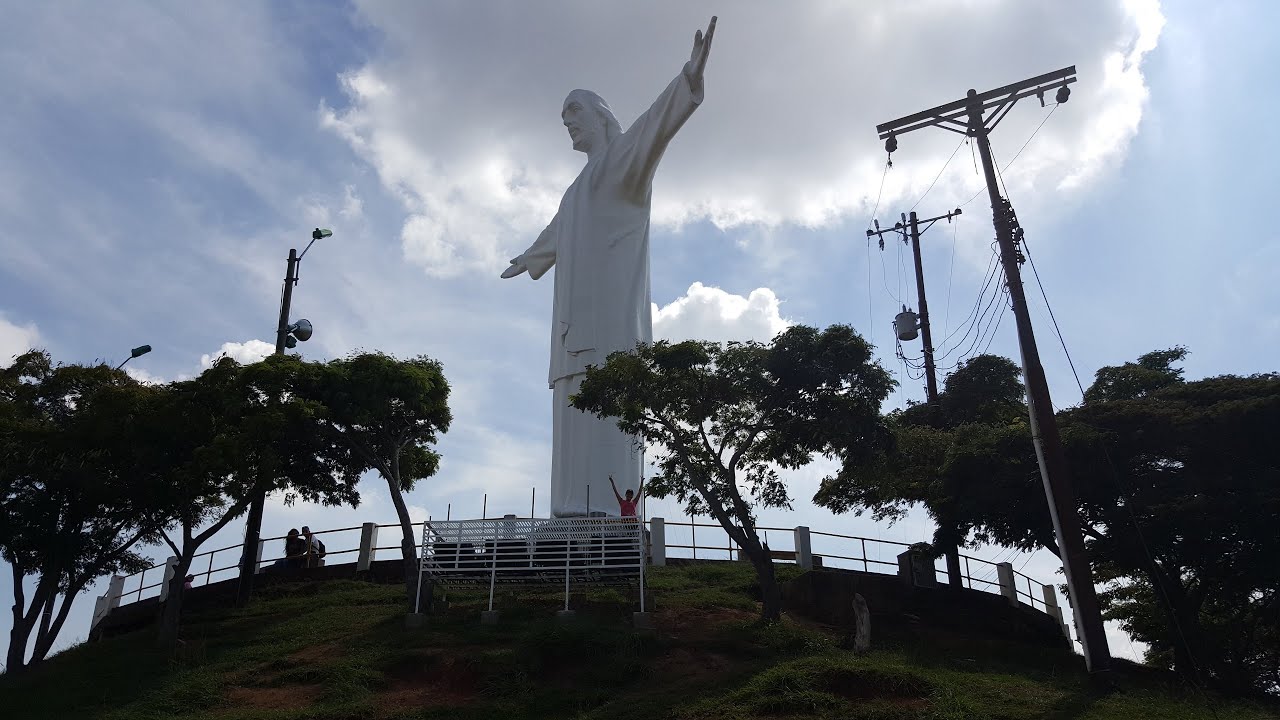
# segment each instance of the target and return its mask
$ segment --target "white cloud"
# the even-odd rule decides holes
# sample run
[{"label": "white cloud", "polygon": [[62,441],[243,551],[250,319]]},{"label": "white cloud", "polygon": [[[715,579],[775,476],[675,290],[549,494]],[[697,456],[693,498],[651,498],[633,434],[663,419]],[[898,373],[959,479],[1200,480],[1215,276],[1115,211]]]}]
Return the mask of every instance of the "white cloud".
[{"label": "white cloud", "polygon": [[746,297],[729,293],[717,287],[708,287],[696,281],[689,288],[686,294],[663,307],[653,306],[654,338],[677,341],[691,339],[719,341],[746,340],[769,341],[791,323],[780,315],[780,301],[770,288],[757,288]]},{"label": "white cloud", "polygon": [[[935,1],[906,4],[831,3],[800,7],[744,2],[723,10],[708,71],[707,100],[676,138],[655,184],[654,221],[669,226],[706,218],[720,227],[787,224],[821,228],[867,212],[877,196],[885,158],[874,125],[956,98],[970,87],[993,87],[1075,63],[1080,74],[1070,103],[1062,106],[1020,158],[1018,171],[1006,178],[1014,188],[1039,183],[1076,188],[1121,157],[1140,120],[1147,93],[1139,65],[1158,39],[1163,20],[1156,0],[1096,0],[1068,5],[1005,0],[960,4]],[[570,147],[557,117],[564,94],[575,86],[595,89],[608,99],[625,127],[679,71],[694,29],[706,24],[706,8],[673,2],[632,7],[508,3],[500,13],[468,5],[362,3],[359,12],[386,40],[381,52],[343,77],[346,106],[321,105],[322,124],[346,140],[372,167],[409,214],[400,233],[404,255],[431,274],[446,277],[470,271],[495,272],[541,228],[583,160]],[[921,194],[954,148],[957,136],[933,130],[903,138],[896,169],[886,179],[882,203]],[[1002,124],[996,143],[997,159],[1009,158],[1046,112],[1029,101]],[[936,189],[940,203],[966,198],[982,185],[964,162],[956,161]],[[912,42],[898,42],[888,30],[910,26]]]},{"label": "white cloud", "polygon": [[253,339],[242,343],[232,342],[225,342],[216,354],[203,354],[200,359],[201,368],[211,368],[217,360],[224,356],[229,357],[241,364],[252,364],[262,360],[273,353],[275,349],[274,345],[258,339]]},{"label": "white cloud", "polygon": [[39,333],[35,324],[18,325],[9,321],[4,314],[0,312],[0,367],[8,366],[15,357],[35,347],[40,341]]},{"label": "white cloud", "polygon": [[125,366],[124,370],[127,375],[140,383],[148,385],[156,385],[168,382],[165,378],[140,367]]}]

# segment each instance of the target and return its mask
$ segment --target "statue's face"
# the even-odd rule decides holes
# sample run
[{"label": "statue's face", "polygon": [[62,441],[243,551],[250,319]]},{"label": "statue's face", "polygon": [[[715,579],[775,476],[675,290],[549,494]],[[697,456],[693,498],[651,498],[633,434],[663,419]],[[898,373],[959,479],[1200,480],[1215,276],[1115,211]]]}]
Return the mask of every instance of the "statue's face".
[{"label": "statue's face", "polygon": [[562,120],[570,136],[575,150],[586,153],[594,147],[604,144],[606,137],[606,126],[603,118],[593,109],[585,106],[578,100],[571,97],[566,100],[562,113]]}]

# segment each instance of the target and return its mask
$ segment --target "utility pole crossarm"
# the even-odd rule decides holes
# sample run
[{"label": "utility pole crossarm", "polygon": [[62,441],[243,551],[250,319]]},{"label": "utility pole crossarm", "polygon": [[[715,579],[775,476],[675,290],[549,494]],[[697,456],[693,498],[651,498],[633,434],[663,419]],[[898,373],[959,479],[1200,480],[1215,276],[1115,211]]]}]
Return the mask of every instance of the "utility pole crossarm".
[{"label": "utility pole crossarm", "polygon": [[1018,99],[1041,94],[1047,91],[1066,86],[1077,81],[1075,65],[981,93],[974,98],[965,98],[878,125],[876,129],[881,139],[885,139],[892,135],[899,135],[929,126],[936,126],[960,132],[942,123],[951,123],[967,128],[971,102],[976,101],[983,111],[993,107],[998,109],[991,116],[997,118],[988,129],[993,128]]}]

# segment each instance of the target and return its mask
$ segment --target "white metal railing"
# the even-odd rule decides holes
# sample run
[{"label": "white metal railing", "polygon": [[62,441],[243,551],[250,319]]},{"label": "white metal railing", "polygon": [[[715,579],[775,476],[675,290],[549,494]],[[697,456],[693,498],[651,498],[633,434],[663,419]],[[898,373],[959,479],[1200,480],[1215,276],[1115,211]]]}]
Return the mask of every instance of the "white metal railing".
[{"label": "white metal railing", "polygon": [[[739,550],[719,524],[694,518],[683,521],[607,517],[544,519],[506,517],[475,520],[432,520],[416,524],[422,575],[444,586],[468,585],[493,587],[503,584],[564,584],[567,594],[570,584],[643,584],[645,564],[663,565],[668,557],[714,560],[741,560]],[[818,567],[886,574],[899,574],[899,556],[910,548],[910,543],[811,530],[807,528],[761,527],[755,529],[768,544],[775,561]],[[1002,596],[1063,620],[1055,589],[1013,569],[1012,565],[961,555],[963,586]],[[367,570],[379,550],[399,554],[400,524],[368,524],[313,532],[326,540],[326,561],[352,556],[358,570]],[[100,597],[93,623],[116,607],[158,595],[163,598],[175,559],[129,576],[113,576],[107,593]],[[197,554],[190,568],[196,587],[236,576],[241,544]],[[256,560],[259,572],[289,560],[282,557],[262,558],[264,548],[285,541],[283,536],[262,539]],[[945,561],[940,557],[935,564],[935,577],[946,578]],[[386,546],[378,546],[379,529],[388,533]],[[304,558],[301,566],[323,565],[314,558]]]},{"label": "white metal railing", "polygon": [[499,584],[527,584],[564,585],[567,611],[569,587],[575,583],[608,584],[640,584],[643,610],[643,577],[646,558],[646,543],[643,523],[635,517],[594,517],[547,519],[509,517],[497,519],[429,521],[423,522],[420,549],[420,583],[423,575],[443,586],[488,584],[491,612],[495,587]]}]

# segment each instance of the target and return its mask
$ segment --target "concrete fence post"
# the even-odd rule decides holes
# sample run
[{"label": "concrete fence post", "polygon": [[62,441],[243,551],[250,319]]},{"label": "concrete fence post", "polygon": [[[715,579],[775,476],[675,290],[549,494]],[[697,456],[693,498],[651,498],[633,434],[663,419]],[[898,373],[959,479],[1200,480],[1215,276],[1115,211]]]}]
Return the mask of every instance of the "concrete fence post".
[{"label": "concrete fence post", "polygon": [[897,555],[900,578],[909,585],[923,587],[937,587],[936,571],[933,561],[920,551],[909,549]]},{"label": "concrete fence post", "polygon": [[1018,601],[1014,571],[1011,563],[1007,562],[997,563],[998,579],[1002,595],[1008,599],[1011,605],[1018,606]]},{"label": "concrete fence post", "polygon": [[107,606],[108,602],[107,595],[103,594],[95,599],[95,605],[91,621],[90,630],[92,631],[97,625],[107,614]]},{"label": "concrete fence post", "polygon": [[162,602],[166,601],[169,593],[170,584],[176,573],[176,565],[179,559],[174,556],[170,556],[166,561],[164,569],[163,579],[160,588],[159,600]]},{"label": "concrete fence post", "polygon": [[368,571],[375,558],[378,532],[378,527],[376,523],[363,523],[361,529],[361,535],[357,565],[357,571]]},{"label": "concrete fence post", "polygon": [[794,528],[794,548],[796,556],[796,562],[803,570],[811,570],[813,567],[810,530],[807,526],[798,526]]},{"label": "concrete fence post", "polygon": [[108,588],[106,595],[106,605],[105,612],[108,613],[119,606],[123,593],[124,585],[126,578],[120,575],[113,575],[109,581]]},{"label": "concrete fence post", "polygon": [[666,566],[665,522],[663,518],[656,517],[650,519],[649,523],[650,543],[650,556],[652,565],[657,566]]},{"label": "concrete fence post", "polygon": [[262,560],[264,552],[265,542],[264,540],[259,540],[256,551],[255,562],[255,573],[262,573],[265,569],[262,565]]},{"label": "concrete fence post", "polygon": [[1057,620],[1061,624],[1063,621],[1063,615],[1057,600],[1056,592],[1053,585],[1049,584],[1042,584],[1042,592],[1046,608],[1046,613]]}]

